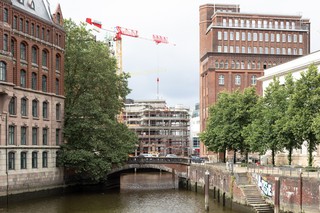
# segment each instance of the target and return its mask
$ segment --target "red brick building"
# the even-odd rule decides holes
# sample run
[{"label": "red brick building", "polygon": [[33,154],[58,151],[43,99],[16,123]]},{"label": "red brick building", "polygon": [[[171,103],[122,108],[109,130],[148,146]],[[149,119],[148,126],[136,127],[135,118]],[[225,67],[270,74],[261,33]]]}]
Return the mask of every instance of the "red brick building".
[{"label": "red brick building", "polygon": [[[310,53],[310,21],[299,16],[258,14],[241,13],[239,5],[219,4],[208,4],[200,6],[199,11],[200,18],[199,22],[200,38],[200,125],[201,132],[205,130],[209,107],[216,102],[219,92],[224,91],[233,91],[238,89],[242,90],[247,87],[252,86],[256,87],[258,94],[262,95],[262,87],[261,82],[257,82],[257,78],[263,75],[264,69],[272,67]],[[206,147],[201,143],[200,150],[200,155],[207,155]]]},{"label": "red brick building", "polygon": [[1,40],[0,47],[0,196],[28,191],[50,188],[63,183],[63,171],[56,166],[56,160],[57,152],[63,140],[62,136],[64,107],[64,62],[65,32],[63,26],[63,17],[59,4],[52,15],[47,1],[39,0],[0,0],[0,36]]}]

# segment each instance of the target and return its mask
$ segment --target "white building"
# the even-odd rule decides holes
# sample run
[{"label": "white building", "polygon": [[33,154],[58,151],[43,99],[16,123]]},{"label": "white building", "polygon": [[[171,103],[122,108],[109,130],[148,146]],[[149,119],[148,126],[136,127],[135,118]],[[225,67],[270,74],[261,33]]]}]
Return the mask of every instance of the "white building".
[{"label": "white building", "polygon": [[[320,71],[320,51],[317,51],[310,54],[296,59],[291,61],[271,68],[265,70],[264,76],[259,78],[258,80],[262,81],[263,87],[263,91],[267,90],[266,89],[273,80],[274,77],[278,77],[281,83],[285,83],[285,76],[290,73],[291,73],[295,81],[301,77],[301,73],[307,71],[308,67],[312,64],[316,65],[318,67],[318,71]],[[301,149],[297,150],[294,150],[293,155],[293,165],[298,165],[307,166],[308,153],[306,144],[305,142]],[[283,164],[287,164],[287,157],[286,153],[278,153],[276,159],[276,164],[279,165]],[[317,151],[313,153],[314,157],[314,161],[313,166],[320,166],[320,147],[318,147]],[[268,156],[271,153],[267,153]]]},{"label": "white building", "polygon": [[199,107],[199,103],[197,103],[196,105],[195,103],[195,107],[192,111],[190,122],[190,142],[191,140],[190,147],[191,153],[189,154],[195,155],[199,155],[200,153],[200,141],[199,137],[200,129],[200,122]]}]

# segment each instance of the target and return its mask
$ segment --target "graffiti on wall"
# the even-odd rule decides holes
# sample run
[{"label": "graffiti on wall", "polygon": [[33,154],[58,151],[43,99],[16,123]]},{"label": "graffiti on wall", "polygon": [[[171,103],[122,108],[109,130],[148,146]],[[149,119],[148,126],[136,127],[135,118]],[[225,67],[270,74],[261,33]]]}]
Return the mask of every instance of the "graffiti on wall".
[{"label": "graffiti on wall", "polygon": [[272,189],[272,184],[270,183],[262,177],[259,175],[256,176],[258,186],[261,190],[266,196],[271,197],[273,196]]}]

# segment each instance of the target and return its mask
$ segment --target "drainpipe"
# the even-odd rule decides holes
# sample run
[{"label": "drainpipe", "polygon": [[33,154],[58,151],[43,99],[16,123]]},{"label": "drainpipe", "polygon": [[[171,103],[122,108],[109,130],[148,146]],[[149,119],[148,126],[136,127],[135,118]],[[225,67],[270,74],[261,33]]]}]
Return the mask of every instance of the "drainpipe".
[{"label": "drainpipe", "polygon": [[9,193],[9,182],[8,165],[8,125],[7,114],[6,112],[5,123],[5,138],[6,146],[5,150],[6,160],[6,179],[7,183],[6,190],[6,205],[8,209]]}]

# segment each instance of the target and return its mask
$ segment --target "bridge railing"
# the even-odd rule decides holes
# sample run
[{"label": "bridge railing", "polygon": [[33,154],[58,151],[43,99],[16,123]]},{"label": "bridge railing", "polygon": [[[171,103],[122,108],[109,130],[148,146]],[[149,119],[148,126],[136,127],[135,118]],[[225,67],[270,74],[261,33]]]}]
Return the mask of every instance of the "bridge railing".
[{"label": "bridge railing", "polygon": [[160,157],[129,157],[127,163],[130,164],[185,164],[189,165],[190,163],[190,159],[188,158],[178,158]]}]

